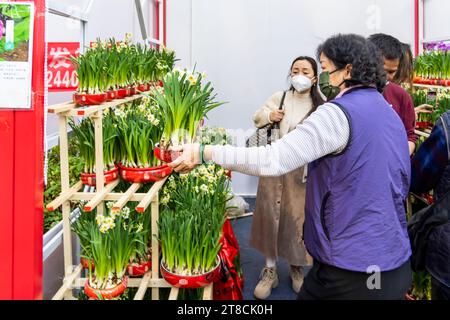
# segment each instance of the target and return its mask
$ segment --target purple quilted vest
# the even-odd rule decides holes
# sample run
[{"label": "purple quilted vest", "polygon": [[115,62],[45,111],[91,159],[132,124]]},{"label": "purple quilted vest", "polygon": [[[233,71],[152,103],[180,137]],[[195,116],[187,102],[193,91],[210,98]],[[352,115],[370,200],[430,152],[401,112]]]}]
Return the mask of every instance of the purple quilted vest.
[{"label": "purple quilted vest", "polygon": [[400,118],[376,89],[366,87],[351,89],[341,97],[331,102],[341,107],[349,120],[351,130],[349,143],[344,151],[338,155],[330,155],[315,161],[309,165],[309,169],[306,198],[305,221],[305,243],[310,254],[318,261],[340,268],[353,271],[364,272],[371,266],[378,266],[381,271],[389,271],[401,266],[409,259],[411,252],[406,226],[405,202],[410,184],[410,159],[406,132]]}]

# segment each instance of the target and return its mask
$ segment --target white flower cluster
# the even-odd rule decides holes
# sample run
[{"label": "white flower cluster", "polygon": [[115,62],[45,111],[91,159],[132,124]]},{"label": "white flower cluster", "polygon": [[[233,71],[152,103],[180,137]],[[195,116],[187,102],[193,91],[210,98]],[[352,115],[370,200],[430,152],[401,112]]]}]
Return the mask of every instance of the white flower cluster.
[{"label": "white flower cluster", "polygon": [[[96,222],[99,227],[100,232],[102,233],[106,233],[110,230],[114,228],[116,226],[115,221],[118,216],[121,216],[124,220],[129,219],[130,209],[129,207],[125,207],[118,211],[112,210],[113,206],[113,202],[108,202],[107,201],[106,206],[109,210],[110,214],[107,216],[100,214],[97,213],[96,218]],[[123,227],[126,229],[126,226]],[[126,225],[125,222],[123,223]]]},{"label": "white flower cluster", "polygon": [[148,121],[155,126],[158,126],[160,122],[159,119],[156,118],[153,113],[149,113],[147,116]]}]

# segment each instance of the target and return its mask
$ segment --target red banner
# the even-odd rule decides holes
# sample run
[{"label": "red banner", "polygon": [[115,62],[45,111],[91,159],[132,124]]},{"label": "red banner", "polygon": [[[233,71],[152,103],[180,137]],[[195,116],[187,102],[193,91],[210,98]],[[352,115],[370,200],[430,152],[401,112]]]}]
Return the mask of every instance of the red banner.
[{"label": "red banner", "polygon": [[71,56],[78,56],[80,48],[80,43],[76,42],[53,42],[48,44],[47,53],[47,74],[46,79],[49,91],[74,91],[78,86],[78,79],[74,68],[69,58]]}]

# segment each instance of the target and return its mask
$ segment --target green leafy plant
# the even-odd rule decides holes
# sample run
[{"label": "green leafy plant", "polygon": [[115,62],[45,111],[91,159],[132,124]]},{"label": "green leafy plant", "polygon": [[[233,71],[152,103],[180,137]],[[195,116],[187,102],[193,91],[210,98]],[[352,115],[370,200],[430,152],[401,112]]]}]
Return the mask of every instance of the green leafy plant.
[{"label": "green leafy plant", "polygon": [[79,237],[83,250],[84,257],[91,259],[95,268],[89,270],[89,279],[90,285],[97,289],[107,289],[116,286],[124,276],[130,259],[136,251],[136,243],[140,243],[144,227],[139,221],[130,219],[130,209],[125,207],[117,213],[108,209],[106,214],[95,214],[83,212],[74,224],[73,229]]},{"label": "green leafy plant", "polygon": [[160,109],[165,121],[161,144],[164,147],[192,142],[196,135],[197,128],[201,119],[206,117],[207,113],[223,104],[223,103],[213,101],[217,95],[213,94],[213,88],[209,82],[203,87],[202,82],[204,75],[195,72],[191,73],[179,70],[175,70],[166,75],[163,80],[164,89],[160,91],[156,91],[154,98]]},{"label": "green leafy plant", "polygon": [[162,125],[161,121],[162,117],[158,109],[149,98],[144,98],[141,102],[137,102],[131,107],[116,108],[114,112],[117,118],[118,126],[118,143],[121,147],[121,151],[118,155],[118,159],[123,166],[137,168],[148,168],[158,166],[160,163],[153,153],[153,146],[160,140],[162,132]]},{"label": "green leafy plant", "polygon": [[[59,196],[61,192],[61,179],[60,156],[60,149],[58,145],[49,150],[47,157],[47,180],[48,182],[44,190],[44,234],[62,220],[62,214],[61,210],[56,210],[51,212],[47,210],[45,206]],[[70,138],[69,141],[69,169],[70,185],[74,184],[79,180],[80,174],[83,170],[83,163],[79,161],[79,155],[77,149],[74,144],[74,139]]]},{"label": "green leafy plant", "polygon": [[[92,118],[85,118],[78,124],[72,119],[69,120],[69,124],[73,131],[75,144],[79,151],[84,163],[84,173],[95,173],[96,164],[95,153],[95,137],[94,122]],[[117,142],[118,132],[113,113],[107,113],[103,119],[103,159],[105,167],[105,171],[113,169],[115,166],[115,161],[117,153],[116,148],[118,147]]]},{"label": "green leafy plant", "polygon": [[163,259],[167,268],[174,273],[182,275],[196,275],[206,273],[216,266],[218,254],[220,250],[220,240],[223,224],[225,220],[226,203],[230,198],[228,182],[224,169],[212,164],[199,167],[187,175],[171,176],[164,188],[161,202],[163,209],[158,223],[159,229],[159,237]]}]

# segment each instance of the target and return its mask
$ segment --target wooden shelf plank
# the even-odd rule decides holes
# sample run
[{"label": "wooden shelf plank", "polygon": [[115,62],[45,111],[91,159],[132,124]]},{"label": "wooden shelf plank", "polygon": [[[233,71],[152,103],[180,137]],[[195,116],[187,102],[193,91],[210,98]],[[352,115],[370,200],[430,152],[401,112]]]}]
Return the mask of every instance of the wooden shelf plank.
[{"label": "wooden shelf plank", "polygon": [[428,138],[430,135],[430,133],[424,132],[419,130],[415,130],[415,133],[418,135]]},{"label": "wooden shelf plank", "polygon": [[155,183],[154,184],[143,199],[141,201],[136,208],[136,211],[142,213],[147,209],[151,202],[158,193],[161,188],[164,184],[168,177],[167,177],[162,180]]},{"label": "wooden shelf plank", "polygon": [[82,188],[83,184],[80,180],[77,183],[68,190],[64,192],[63,192],[54,200],[46,206],[47,210],[51,212],[55,210],[59,207],[65,202],[69,200],[72,196]]},{"label": "wooden shelf plank", "polygon": [[179,288],[173,287],[172,288],[170,292],[169,299],[167,300],[177,300],[179,291]]},{"label": "wooden shelf plank", "polygon": [[210,284],[204,288],[203,295],[203,300],[213,300],[213,283]]},{"label": "wooden shelf plank", "polygon": [[104,200],[105,196],[109,193],[118,185],[119,181],[120,180],[117,180],[107,185],[104,189],[99,192],[95,193],[95,195],[85,206],[83,211],[90,212],[95,208]]},{"label": "wooden shelf plank", "polygon": [[450,91],[450,87],[446,86],[432,85],[418,84],[414,83],[413,86],[415,87],[431,89],[449,89]]},{"label": "wooden shelf plank", "polygon": [[[81,264],[76,267],[76,268],[73,273],[69,275],[63,280],[63,284],[62,286],[53,297],[52,300],[62,300],[67,290],[72,289],[74,283],[77,277],[80,276],[81,272],[83,268]],[[83,285],[84,287],[84,283],[83,281]]]},{"label": "wooden shelf plank", "polygon": [[143,300],[143,299],[148,287],[148,283],[150,282],[151,278],[151,272],[147,272],[143,277],[138,290],[134,297],[134,300]]},{"label": "wooden shelf plank", "polygon": [[125,206],[132,196],[142,185],[143,184],[137,183],[133,183],[128,189],[116,203],[115,202],[112,208],[113,211],[119,211]]},{"label": "wooden shelf plank", "polygon": [[47,107],[47,111],[50,113],[57,114],[68,112],[70,116],[88,116],[97,112],[101,110],[118,106],[122,104],[130,102],[144,97],[144,94],[138,94],[133,96],[122,99],[117,99],[113,101],[104,103],[100,105],[89,106],[83,107],[78,106],[72,101],[68,101],[60,104],[52,105]]},{"label": "wooden shelf plank", "polygon": [[[151,279],[151,272],[148,272],[144,277],[148,274],[150,274],[150,278],[147,283],[147,288],[169,288],[173,287],[169,284],[163,279]],[[143,278],[129,278],[128,280],[127,287],[134,288],[139,288],[142,284],[142,282]],[[75,288],[83,288],[87,280],[87,278],[79,278],[74,281],[73,286]]]},{"label": "wooden shelf plank", "polygon": [[[96,193],[75,192],[70,199],[70,200],[77,201],[89,201],[93,199],[96,194]],[[119,201],[120,199],[123,195],[123,193],[116,193],[112,192],[107,194],[106,194],[103,200],[106,201]],[[130,197],[129,201],[133,201],[137,202],[142,201],[142,199],[148,194],[142,193],[135,193]]]}]

